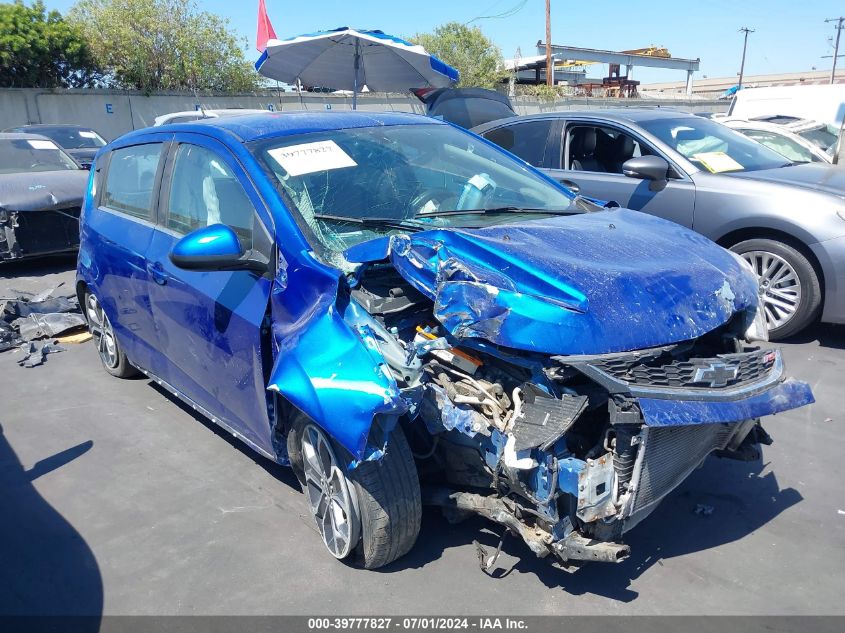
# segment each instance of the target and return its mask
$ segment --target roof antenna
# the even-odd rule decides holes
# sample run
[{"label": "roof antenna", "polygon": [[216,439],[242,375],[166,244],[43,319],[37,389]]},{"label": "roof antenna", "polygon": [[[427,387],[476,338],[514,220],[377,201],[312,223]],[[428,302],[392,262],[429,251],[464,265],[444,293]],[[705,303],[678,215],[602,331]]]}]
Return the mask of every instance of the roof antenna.
[{"label": "roof antenna", "polygon": [[199,106],[200,111],[203,119],[207,118],[202,104],[199,98],[198,93],[195,86],[192,81],[191,87],[195,100]]}]

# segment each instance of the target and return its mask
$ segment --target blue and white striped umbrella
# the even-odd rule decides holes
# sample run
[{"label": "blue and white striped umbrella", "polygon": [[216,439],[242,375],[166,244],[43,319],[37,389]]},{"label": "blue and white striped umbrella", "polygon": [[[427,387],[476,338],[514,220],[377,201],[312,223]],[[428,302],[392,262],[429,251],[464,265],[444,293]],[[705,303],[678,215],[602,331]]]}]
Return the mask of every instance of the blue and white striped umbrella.
[{"label": "blue and white striped umbrella", "polygon": [[377,30],[358,30],[345,28],[308,34],[282,40],[268,40],[266,49],[255,65],[259,73],[269,78],[292,84],[299,80],[306,85],[328,87],[353,91],[353,108],[356,108],[357,94],[365,84],[370,91],[401,91],[424,87],[447,87],[459,81],[459,71],[426,52],[422,46],[415,45]]}]

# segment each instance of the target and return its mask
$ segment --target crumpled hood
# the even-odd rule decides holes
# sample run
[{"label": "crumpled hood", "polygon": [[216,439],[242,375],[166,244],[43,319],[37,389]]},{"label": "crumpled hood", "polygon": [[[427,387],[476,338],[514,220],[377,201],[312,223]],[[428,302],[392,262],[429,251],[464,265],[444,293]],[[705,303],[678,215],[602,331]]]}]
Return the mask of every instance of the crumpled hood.
[{"label": "crumpled hood", "polygon": [[456,338],[475,338],[526,351],[565,355],[601,354],[653,347],[695,338],[722,325],[735,313],[757,303],[756,282],[751,272],[722,248],[702,236],[673,223],[626,209],[550,218],[478,229],[436,229],[365,242],[349,249],[345,255],[352,262],[372,262],[388,258],[406,281],[434,301],[434,315]]},{"label": "crumpled hood", "polygon": [[0,210],[15,211],[44,211],[81,206],[90,172],[80,169],[70,170],[7,174],[0,175]]}]

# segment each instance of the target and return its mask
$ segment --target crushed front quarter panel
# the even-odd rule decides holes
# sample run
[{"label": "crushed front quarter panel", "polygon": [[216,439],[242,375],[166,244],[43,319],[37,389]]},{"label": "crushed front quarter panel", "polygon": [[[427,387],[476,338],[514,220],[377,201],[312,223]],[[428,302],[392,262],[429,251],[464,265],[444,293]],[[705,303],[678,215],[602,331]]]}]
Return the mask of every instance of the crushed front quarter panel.
[{"label": "crushed front quarter panel", "polygon": [[290,265],[275,280],[271,297],[272,327],[276,357],[268,388],[279,393],[328,432],[358,461],[379,456],[380,446],[368,447],[367,442],[375,417],[380,417],[390,431],[398,416],[407,411],[407,406],[385,364],[370,325],[371,317],[345,294],[338,294],[344,283],[336,272],[324,267]]}]

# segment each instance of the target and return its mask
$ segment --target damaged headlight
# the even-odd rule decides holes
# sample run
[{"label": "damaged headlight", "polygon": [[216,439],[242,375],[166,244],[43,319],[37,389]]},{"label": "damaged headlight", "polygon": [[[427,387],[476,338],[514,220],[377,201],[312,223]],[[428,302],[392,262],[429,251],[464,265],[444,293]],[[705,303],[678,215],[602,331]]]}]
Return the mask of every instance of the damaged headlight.
[{"label": "damaged headlight", "polygon": [[[745,340],[749,342],[769,340],[768,326],[763,305],[763,300],[758,291],[758,300],[756,305],[747,309],[744,314],[743,323],[743,336]],[[760,286],[760,277],[749,262],[738,254],[729,250],[728,252],[752,274],[759,290]]]},{"label": "damaged headlight", "polygon": [[744,337],[748,342],[759,341],[768,341],[769,337],[768,324],[765,317],[765,312],[762,304],[762,300],[759,300],[757,307],[746,309],[744,321]]}]

